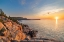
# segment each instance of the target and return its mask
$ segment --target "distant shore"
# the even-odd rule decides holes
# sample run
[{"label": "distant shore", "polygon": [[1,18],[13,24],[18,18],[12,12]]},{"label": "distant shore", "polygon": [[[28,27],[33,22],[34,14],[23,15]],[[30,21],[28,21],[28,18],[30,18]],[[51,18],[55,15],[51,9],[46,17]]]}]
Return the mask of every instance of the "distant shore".
[{"label": "distant shore", "polygon": [[40,19],[31,19],[20,17],[10,17],[11,19],[22,20],[42,20]]}]

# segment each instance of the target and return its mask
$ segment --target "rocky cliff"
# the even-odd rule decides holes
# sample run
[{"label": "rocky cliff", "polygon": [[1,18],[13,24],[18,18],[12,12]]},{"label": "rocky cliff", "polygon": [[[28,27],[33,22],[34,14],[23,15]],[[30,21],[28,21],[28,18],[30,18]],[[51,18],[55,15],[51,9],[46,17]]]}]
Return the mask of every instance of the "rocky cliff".
[{"label": "rocky cliff", "polygon": [[0,20],[0,39],[4,41],[5,42],[10,42],[10,40],[15,40],[19,41],[20,40],[24,40],[26,37],[25,33],[23,33],[22,25],[18,24],[17,23],[12,21],[12,20],[4,18],[5,19],[0,18],[1,21],[2,19],[2,23]]}]

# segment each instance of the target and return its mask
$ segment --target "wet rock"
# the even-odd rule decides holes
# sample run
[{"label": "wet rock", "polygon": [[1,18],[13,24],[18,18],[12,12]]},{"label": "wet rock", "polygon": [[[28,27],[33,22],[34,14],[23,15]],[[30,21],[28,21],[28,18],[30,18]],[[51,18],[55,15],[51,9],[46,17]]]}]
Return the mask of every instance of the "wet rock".
[{"label": "wet rock", "polygon": [[11,40],[11,42],[19,42],[16,40]]},{"label": "wet rock", "polygon": [[1,40],[0,38],[0,42],[3,42],[2,38]]}]

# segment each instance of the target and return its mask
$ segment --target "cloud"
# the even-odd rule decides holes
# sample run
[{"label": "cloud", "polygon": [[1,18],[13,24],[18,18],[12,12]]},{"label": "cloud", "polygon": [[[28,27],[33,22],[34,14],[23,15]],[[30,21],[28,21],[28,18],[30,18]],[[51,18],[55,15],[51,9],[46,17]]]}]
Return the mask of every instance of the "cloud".
[{"label": "cloud", "polygon": [[26,4],[26,0],[20,0],[20,2],[22,5]]},{"label": "cloud", "polygon": [[61,5],[64,0],[60,1],[62,0],[55,0],[57,1],[52,3],[46,4],[38,8],[34,8],[34,10],[36,13],[35,14],[39,15],[43,15],[46,14],[44,15],[48,14],[48,12],[51,14],[57,12],[64,10],[64,7],[62,6]]},{"label": "cloud", "polygon": [[51,5],[48,6],[48,5],[45,6],[43,6],[34,10],[35,11],[36,11],[35,15],[39,16],[48,15],[48,13],[51,14],[53,14],[61,11],[64,10],[64,8],[62,6],[60,9],[60,7],[56,5],[57,6]]},{"label": "cloud", "polygon": [[64,8],[60,8],[52,6],[47,6],[49,7],[45,7],[41,8],[37,14],[42,15],[47,15],[48,13],[51,14],[64,10]]},{"label": "cloud", "polygon": [[49,13],[50,14],[61,11],[64,9],[50,9],[52,10],[47,10],[39,12],[39,14],[48,14]]},{"label": "cloud", "polygon": [[43,0],[34,0],[34,2],[32,4],[31,8],[33,8],[37,7],[37,5]]}]

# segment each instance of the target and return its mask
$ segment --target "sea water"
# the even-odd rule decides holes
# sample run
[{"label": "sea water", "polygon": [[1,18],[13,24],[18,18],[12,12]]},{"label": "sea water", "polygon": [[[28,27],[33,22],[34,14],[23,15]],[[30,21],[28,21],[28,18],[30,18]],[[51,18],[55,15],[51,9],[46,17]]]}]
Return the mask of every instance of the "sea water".
[{"label": "sea water", "polygon": [[64,41],[64,20],[23,20],[19,22],[25,24],[26,24],[31,28],[37,30],[38,30],[37,38],[38,37],[47,38],[52,39]]}]

